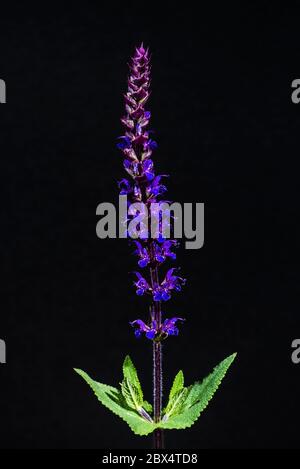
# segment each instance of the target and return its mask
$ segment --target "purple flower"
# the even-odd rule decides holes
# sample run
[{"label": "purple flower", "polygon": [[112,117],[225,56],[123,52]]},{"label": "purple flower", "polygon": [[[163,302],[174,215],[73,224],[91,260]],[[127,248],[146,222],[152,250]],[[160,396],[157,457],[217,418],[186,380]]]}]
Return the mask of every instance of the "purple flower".
[{"label": "purple flower", "polygon": [[[123,117],[122,116],[121,121],[126,128],[128,130],[132,130],[134,129],[134,125],[135,125],[133,120],[129,117]],[[123,148],[118,147],[121,149]]]},{"label": "purple flower", "polygon": [[146,149],[150,148],[151,150],[155,150],[158,146],[157,142],[153,140],[150,139],[148,140],[144,143],[144,149]]},{"label": "purple flower", "polygon": [[160,287],[156,287],[153,291],[153,299],[155,302],[164,301],[168,301],[171,297],[171,295],[168,288],[163,288],[159,286]]},{"label": "purple flower", "polygon": [[179,317],[175,317],[171,319],[165,319],[165,320],[162,325],[161,329],[161,333],[162,332],[168,335],[173,335],[177,336],[179,333],[179,331],[177,327],[176,326],[176,322],[179,321],[185,321],[185,319]]},{"label": "purple flower", "polygon": [[162,248],[159,244],[155,243],[154,246],[154,250],[155,260],[160,263],[164,262],[165,258],[164,253]]},{"label": "purple flower", "polygon": [[171,267],[167,273],[162,283],[157,287],[153,289],[153,299],[155,302],[160,301],[168,301],[171,297],[171,291],[173,290],[177,291],[181,291],[181,285],[184,285],[186,280],[178,276],[172,274],[176,269]]},{"label": "purple flower", "polygon": [[124,159],[123,165],[128,174],[134,178],[138,176],[139,170],[139,163],[134,161],[131,161],[127,159]]},{"label": "purple flower", "polygon": [[160,335],[164,336],[165,335],[169,336],[172,335],[176,336],[180,333],[176,325],[176,321],[185,321],[185,319],[179,317],[175,317],[170,319],[166,319],[159,328],[156,320],[152,320],[150,325],[145,324],[145,322],[140,319],[135,320],[129,323],[131,326],[135,327],[135,336],[139,339],[144,332],[148,339],[152,340]]},{"label": "purple flower", "polygon": [[150,257],[147,248],[143,247],[140,242],[136,241],[135,240],[136,247],[137,245],[137,249],[135,252],[139,257],[140,258],[138,262],[139,267],[143,268],[147,266],[149,264],[150,260]]},{"label": "purple flower", "polygon": [[160,263],[164,262],[165,261],[167,257],[169,257],[174,260],[176,259],[176,254],[170,250],[172,247],[176,247],[178,243],[177,242],[176,240],[165,240],[167,241],[163,241],[161,245],[157,243],[154,243],[155,260]]},{"label": "purple flower", "polygon": [[144,293],[151,290],[151,288],[149,284],[146,280],[139,272],[135,272],[136,275],[138,280],[135,282],[134,283],[137,289],[136,292],[137,295],[140,296],[144,295]]},{"label": "purple flower", "polygon": [[127,136],[122,136],[118,138],[121,140],[117,145],[117,148],[122,149],[127,149],[131,147],[131,141],[129,137]]},{"label": "purple flower", "polygon": [[120,190],[120,194],[123,195],[128,194],[133,191],[130,181],[129,181],[125,178],[124,178],[118,182],[118,185]]},{"label": "purple flower", "polygon": [[133,189],[133,193],[136,201],[138,201],[138,202],[142,200],[142,193],[141,189],[139,185],[135,184]]},{"label": "purple flower", "polygon": [[142,168],[144,176],[146,177],[148,181],[152,181],[154,179],[155,175],[153,171],[153,161],[150,159],[146,159],[142,164]]},{"label": "purple flower", "polygon": [[147,188],[147,193],[148,197],[154,196],[152,197],[155,197],[164,194],[167,190],[166,186],[161,184],[160,183],[162,177],[164,177],[164,175],[159,175],[154,178],[151,183]]},{"label": "purple flower", "polygon": [[175,240],[167,240],[163,242],[163,251],[165,256],[170,258],[173,260],[177,259],[176,258],[176,254],[170,250],[174,247],[175,249],[178,245],[178,242]]},{"label": "purple flower", "polygon": [[176,268],[173,268],[169,269],[166,275],[164,280],[161,285],[164,288],[171,290],[175,289],[177,291],[181,291],[181,285],[184,285],[186,281],[187,280],[183,278],[172,274],[176,271]]},{"label": "purple flower", "polygon": [[155,320],[152,320],[151,325],[149,326],[145,324],[142,320],[138,319],[131,322],[130,323],[131,326],[135,327],[135,335],[138,339],[142,334],[144,332],[147,338],[152,340],[153,339],[154,339],[158,331],[157,328],[157,324]]},{"label": "purple flower", "polygon": [[139,161],[135,152],[133,148],[131,147],[127,148],[126,147],[123,151],[123,153],[126,158],[134,161],[137,162]]}]

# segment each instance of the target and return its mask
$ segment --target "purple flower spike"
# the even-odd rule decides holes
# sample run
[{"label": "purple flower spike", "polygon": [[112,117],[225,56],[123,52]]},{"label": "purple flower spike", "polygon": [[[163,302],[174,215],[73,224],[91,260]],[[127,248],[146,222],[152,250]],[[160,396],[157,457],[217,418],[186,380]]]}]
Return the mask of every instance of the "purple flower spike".
[{"label": "purple flower spike", "polygon": [[[128,217],[126,223],[131,221],[137,215],[136,211],[129,208],[136,202],[143,203],[147,210],[139,212],[138,215],[144,214],[149,223],[140,222],[138,226],[139,240],[135,241],[137,262],[140,269],[149,269],[148,275],[143,276],[138,272],[134,272],[137,278],[134,283],[137,296],[145,296],[151,301],[151,326],[139,319],[131,323],[135,328],[135,336],[140,337],[143,333],[149,339],[159,341],[167,335],[177,335],[176,321],[183,320],[179,317],[163,321],[161,309],[161,303],[169,300],[174,291],[179,291],[186,280],[177,275],[174,268],[168,270],[164,278],[159,271],[160,266],[169,260],[173,261],[177,258],[174,249],[179,243],[173,239],[166,239],[162,234],[164,228],[161,223],[155,236],[159,233],[159,237],[150,238],[151,214],[155,217],[161,214],[161,203],[170,201],[162,199],[167,191],[167,187],[164,183],[165,174],[156,175],[152,154],[157,148],[157,142],[152,138],[154,132],[148,127],[150,122],[151,114],[146,108],[150,93],[150,55],[148,49],[142,45],[136,48],[129,66],[128,88],[124,95],[125,105],[125,114],[121,119],[124,129],[117,145],[124,157],[123,166],[128,175],[128,179],[123,177],[119,183],[120,194],[127,195],[128,211]],[[164,208],[163,218],[172,220],[173,215],[169,213],[168,208]],[[127,234],[131,236],[130,227]]]}]

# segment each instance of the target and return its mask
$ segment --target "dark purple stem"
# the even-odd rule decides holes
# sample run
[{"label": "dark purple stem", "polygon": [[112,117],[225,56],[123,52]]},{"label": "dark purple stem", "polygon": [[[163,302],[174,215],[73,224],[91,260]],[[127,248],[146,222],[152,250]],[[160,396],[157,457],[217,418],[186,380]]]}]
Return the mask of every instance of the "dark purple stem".
[{"label": "dark purple stem", "polygon": [[[154,418],[154,422],[158,423],[161,419],[162,407],[162,387],[163,382],[162,367],[162,345],[160,340],[156,341],[154,339],[153,344],[153,396]],[[154,449],[164,449],[164,433],[162,429],[156,429],[154,432],[154,436],[153,443]],[[161,302],[154,302],[152,306],[152,319],[156,319],[159,329],[161,325]],[[153,267],[155,268],[150,268],[151,282],[153,288],[159,284],[158,271],[157,267]],[[153,252],[153,248],[151,245],[151,255]]]},{"label": "dark purple stem", "polygon": [[[157,342],[153,341],[153,390],[154,412],[154,421],[156,422],[160,421],[161,417],[162,399],[162,346],[161,342]],[[154,449],[164,449],[164,435],[162,429],[156,429],[154,432]]]}]

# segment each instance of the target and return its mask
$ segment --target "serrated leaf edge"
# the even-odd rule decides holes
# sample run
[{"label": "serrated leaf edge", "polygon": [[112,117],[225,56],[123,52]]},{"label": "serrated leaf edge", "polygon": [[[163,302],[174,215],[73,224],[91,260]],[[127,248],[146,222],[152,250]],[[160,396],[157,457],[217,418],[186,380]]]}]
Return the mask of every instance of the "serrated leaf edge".
[{"label": "serrated leaf edge", "polygon": [[[173,397],[171,401],[169,401],[166,407],[164,415],[162,421],[163,422],[169,419],[172,415],[176,409],[177,404],[179,404],[180,400],[186,392],[187,388],[184,388],[180,390],[182,391],[178,391],[177,396],[176,398]],[[170,408],[168,411],[168,407],[170,406]]]},{"label": "serrated leaf edge", "polygon": [[[75,371],[83,378],[93,391],[98,401],[105,407],[120,418],[129,426],[133,433],[139,436],[145,436],[153,432],[157,425],[148,421],[137,413],[135,413],[133,409],[129,411],[123,407],[125,413],[132,417],[132,414],[144,424],[153,426],[153,429],[151,431],[144,433],[140,433],[136,432],[132,426],[124,417],[114,410],[111,409],[107,404],[102,402],[99,398],[92,382],[97,382],[92,379],[87,373],[80,369],[74,368],[74,372]],[[116,388],[102,383],[97,383],[109,390],[118,392],[122,392]]]},{"label": "serrated leaf edge", "polygon": [[[237,353],[233,353],[233,354],[224,359],[223,362],[227,360],[228,360],[228,365],[220,377],[217,381],[217,384],[214,390],[204,406],[202,407],[198,416],[188,424],[179,428],[168,428],[170,427],[165,428],[163,424],[168,422],[172,419],[171,415],[168,420],[164,422],[162,421],[157,424],[161,427],[159,428],[163,428],[170,430],[177,430],[182,429],[189,428],[197,421],[201,414],[206,408],[211,400],[218,389],[227,372],[237,355]],[[196,384],[202,384],[209,376],[213,374],[216,369],[222,362],[219,363],[219,364],[215,366],[212,372],[205,378],[201,381],[197,381],[192,385],[184,389],[188,389]],[[200,403],[199,401],[184,409],[184,411],[185,411]],[[174,418],[178,417],[184,412],[180,412],[174,416]]]},{"label": "serrated leaf edge", "polygon": [[[136,388],[138,392],[141,403],[144,399],[143,392],[136,368],[132,361],[130,356],[126,354],[122,367],[123,375],[124,379],[127,379],[129,383],[131,376],[132,378],[131,374],[133,371],[133,383],[135,380],[136,384]],[[126,368],[127,365],[127,370]]]},{"label": "serrated leaf edge", "polygon": [[[102,402],[98,397],[97,392],[93,383],[99,384],[108,391],[114,391],[123,395],[121,391],[116,388],[93,380],[87,373],[80,369],[74,368],[74,371],[78,373],[83,378],[93,391],[99,402],[113,413],[119,417],[129,426],[133,433],[139,436],[145,436],[153,432],[157,428],[172,430],[190,428],[198,419],[201,414],[206,408],[218,389],[229,368],[236,357],[237,353],[233,353],[222,361],[228,361],[224,370],[218,379],[214,390],[201,409],[198,416],[188,424],[185,425],[179,428],[173,428],[165,427],[164,424],[172,420],[172,414],[166,422],[162,420],[157,423],[151,422],[141,416],[133,409],[129,411],[123,407],[124,412],[130,417],[134,417],[139,420],[145,425],[149,425],[153,428],[148,432],[139,433],[135,431],[131,424],[118,412],[110,408],[107,404]],[[212,372],[205,378],[201,382],[197,381],[191,386],[183,388],[183,390],[188,389],[197,384],[201,384],[211,375],[212,375],[222,362],[215,366]],[[184,409],[184,411],[191,409],[195,406],[200,404],[200,400]],[[129,359],[135,371],[138,382],[139,382],[136,370],[128,354],[125,359]],[[180,412],[173,417],[174,418],[178,417],[184,412]],[[174,380],[175,380],[178,374],[177,374]],[[171,389],[172,391],[173,385]],[[123,372],[124,374],[124,367]]]}]

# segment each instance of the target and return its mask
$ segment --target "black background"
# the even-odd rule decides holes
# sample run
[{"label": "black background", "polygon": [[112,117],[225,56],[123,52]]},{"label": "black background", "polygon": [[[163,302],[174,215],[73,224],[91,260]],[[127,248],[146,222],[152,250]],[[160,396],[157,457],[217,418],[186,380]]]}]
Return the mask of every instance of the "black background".
[{"label": "black background", "polygon": [[128,322],[147,313],[144,299],[135,296],[130,272],[135,270],[135,260],[126,240],[99,240],[96,236],[96,206],[102,201],[117,202],[116,181],[123,177],[122,158],[114,143],[122,131],[119,118],[123,113],[122,93],[126,88],[127,62],[135,45],[142,41],[151,48],[153,65],[152,94],[149,106],[159,147],[154,156],[157,171],[172,175],[168,183],[170,197],[180,202],[205,202],[205,246],[198,251],[181,249],[177,259],[188,282],[183,292],[165,305],[166,314],[187,317],[178,338],[169,338],[164,346],[165,396],[176,372],[183,367],[187,384],[205,376],[218,362],[236,350],[239,356],[209,407],[191,429],[166,433],[168,448],[288,448],[299,446],[299,402],[300,366],[291,362],[291,340],[300,337],[296,253],[296,241],[300,106],[291,103],[291,82],[300,75],[300,46],[299,11],[261,2],[231,10],[217,8],[195,11],[192,2],[183,10],[173,3],[164,11],[150,3],[148,11],[137,3],[113,4],[110,12],[91,4],[30,11],[27,6],[15,8],[1,7],[0,32],[0,77],[7,82],[7,104],[0,107],[2,201],[1,206],[1,268],[3,275],[1,299],[0,337],[7,342],[7,364],[0,366],[0,448],[143,448],[151,446],[151,437],[135,437],[124,423],[100,405],[71,367],[82,368],[99,381],[116,385],[121,380],[121,363],[128,352],[138,367],[147,399],[151,399],[151,342],[135,339]]}]

